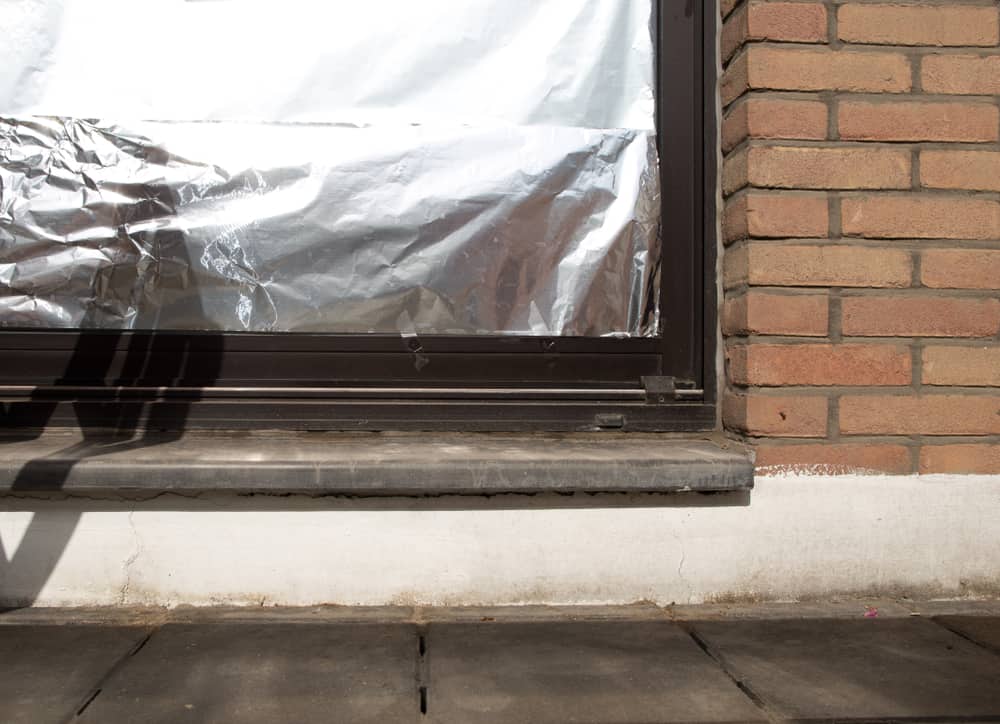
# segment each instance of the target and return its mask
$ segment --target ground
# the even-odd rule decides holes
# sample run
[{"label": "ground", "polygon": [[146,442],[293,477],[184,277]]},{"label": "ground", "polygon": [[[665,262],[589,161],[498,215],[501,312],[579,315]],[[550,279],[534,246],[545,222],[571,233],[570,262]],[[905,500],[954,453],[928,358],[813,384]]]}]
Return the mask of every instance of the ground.
[{"label": "ground", "polygon": [[7,724],[61,722],[452,722],[732,723],[739,722],[1000,722],[1000,602],[933,603],[850,601],[841,603],[667,608],[350,609],[18,610],[0,614],[0,722]]}]

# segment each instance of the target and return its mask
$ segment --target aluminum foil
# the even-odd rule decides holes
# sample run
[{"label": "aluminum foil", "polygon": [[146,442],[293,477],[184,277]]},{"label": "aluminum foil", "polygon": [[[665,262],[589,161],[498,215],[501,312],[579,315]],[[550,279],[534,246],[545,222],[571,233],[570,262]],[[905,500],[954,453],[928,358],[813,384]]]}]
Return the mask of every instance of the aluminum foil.
[{"label": "aluminum foil", "polygon": [[0,114],[136,120],[460,124],[546,125],[653,130],[654,103],[653,0],[210,0],[0,0]]},{"label": "aluminum foil", "polygon": [[112,0],[4,0],[15,30],[0,40],[0,206],[0,327],[355,333],[652,336],[658,332],[659,190],[652,98],[651,0],[474,0],[457,8],[451,1],[350,3],[148,0],[137,18],[133,4]]}]

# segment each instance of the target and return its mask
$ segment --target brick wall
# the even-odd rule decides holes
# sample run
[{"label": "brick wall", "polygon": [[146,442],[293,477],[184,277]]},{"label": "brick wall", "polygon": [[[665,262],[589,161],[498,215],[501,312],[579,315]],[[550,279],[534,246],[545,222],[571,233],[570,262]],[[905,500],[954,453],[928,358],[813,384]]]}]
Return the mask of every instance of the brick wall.
[{"label": "brick wall", "polygon": [[827,471],[869,470],[896,473],[1000,473],[1000,13],[996,1],[927,1],[917,2],[722,0],[723,193],[724,285],[726,290],[723,314],[728,379],[723,414],[726,427],[756,445],[763,471],[801,467]]}]

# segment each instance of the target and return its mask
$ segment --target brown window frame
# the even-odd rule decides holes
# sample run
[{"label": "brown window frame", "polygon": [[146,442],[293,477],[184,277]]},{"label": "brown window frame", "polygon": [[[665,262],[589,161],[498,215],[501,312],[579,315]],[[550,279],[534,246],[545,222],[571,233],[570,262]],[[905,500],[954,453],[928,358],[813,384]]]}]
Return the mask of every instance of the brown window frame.
[{"label": "brown window frame", "polygon": [[19,429],[52,427],[180,429],[184,428],[348,430],[569,431],[589,430],[686,431],[714,429],[718,396],[715,368],[717,343],[715,87],[716,81],[715,14],[712,3],[657,0],[657,119],[662,181],[662,330],[657,339],[263,334],[0,330],[0,399],[3,405],[2,426]]}]

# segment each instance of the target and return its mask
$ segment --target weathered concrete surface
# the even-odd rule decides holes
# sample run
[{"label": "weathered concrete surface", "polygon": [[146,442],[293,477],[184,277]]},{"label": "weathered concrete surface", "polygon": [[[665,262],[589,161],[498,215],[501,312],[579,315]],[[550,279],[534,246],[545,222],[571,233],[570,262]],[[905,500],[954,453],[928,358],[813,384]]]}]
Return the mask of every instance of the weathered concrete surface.
[{"label": "weathered concrete surface", "polygon": [[1000,716],[1000,658],[926,619],[878,619],[864,620],[821,620],[713,621],[689,624],[729,671],[780,718],[825,720],[914,718],[922,720]]},{"label": "weathered concrete surface", "polygon": [[0,722],[7,724],[63,724],[84,704],[100,681],[122,659],[146,637],[148,629],[131,627],[60,625],[30,625],[0,628]]},{"label": "weathered concrete surface", "polygon": [[578,623],[432,624],[427,635],[429,680],[428,723],[455,724],[524,722],[562,724],[569,722],[604,724],[647,722],[743,722],[766,721],[759,711],[680,627],[666,622],[582,622]]},{"label": "weathered concrete surface", "polygon": [[167,723],[194,721],[205,724],[296,722],[333,722],[354,723],[417,722],[419,715],[418,698],[414,688],[418,653],[416,631],[413,626],[375,625],[247,624],[166,625],[155,633],[145,647],[103,685],[103,690],[77,720],[80,724]]},{"label": "weathered concrete surface", "polygon": [[540,605],[738,603],[847,597],[935,599],[1000,596],[1000,476],[868,477],[761,477],[749,500],[722,495],[565,495],[449,497],[431,499],[286,496],[166,495],[144,502],[97,496],[61,500],[30,493],[0,498],[0,605],[80,606],[281,605]]},{"label": "weathered concrete surface", "polygon": [[639,435],[525,435],[441,434],[429,435],[250,432],[240,433],[189,432],[179,437],[149,434],[136,439],[82,438],[70,432],[50,432],[33,440],[0,436],[0,493],[58,491],[83,494],[227,491],[233,493],[282,493],[361,495],[407,495],[529,493],[544,491],[631,492],[721,491],[748,490],[753,487],[753,467],[746,452],[731,444],[725,448],[710,441]]}]

